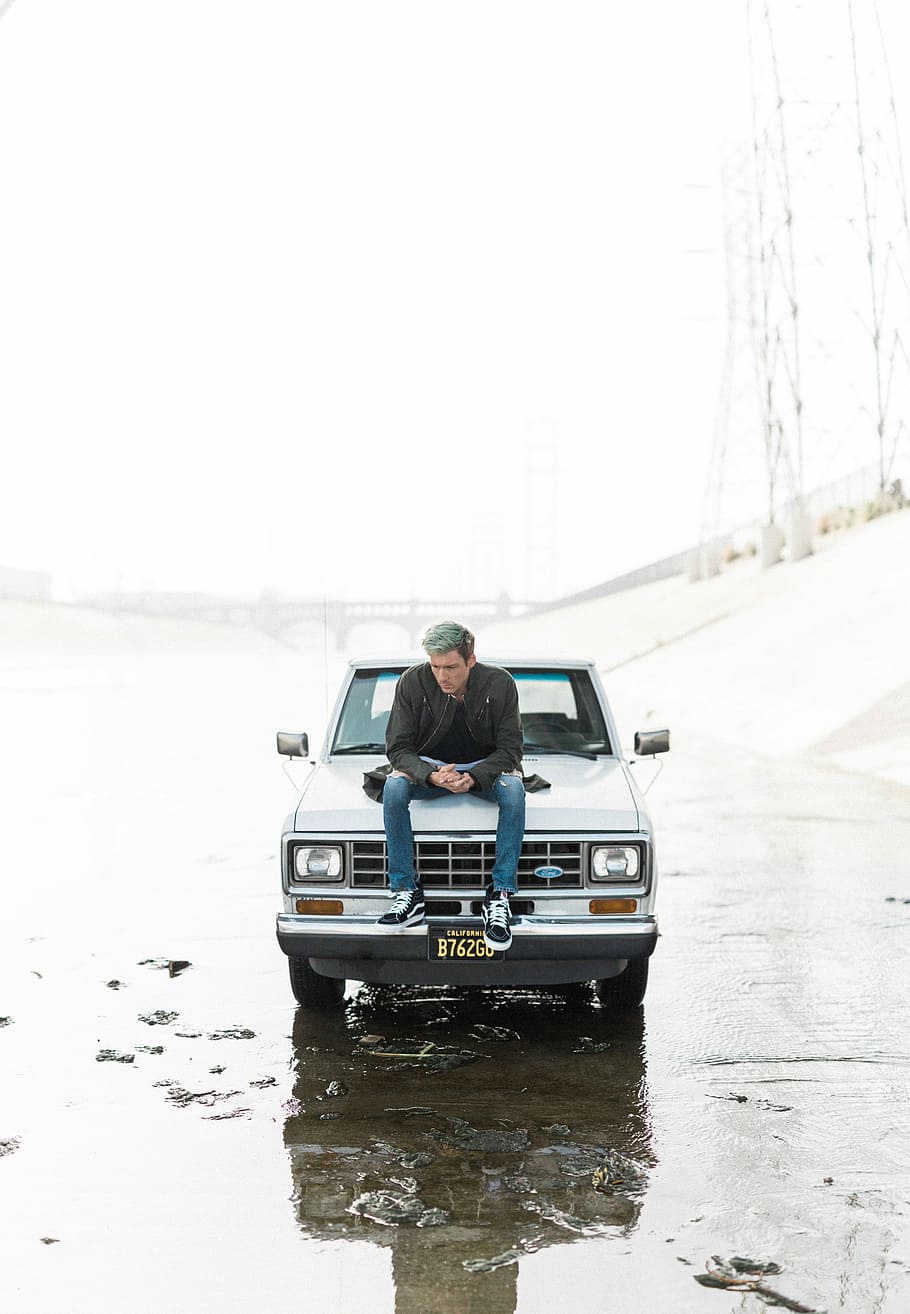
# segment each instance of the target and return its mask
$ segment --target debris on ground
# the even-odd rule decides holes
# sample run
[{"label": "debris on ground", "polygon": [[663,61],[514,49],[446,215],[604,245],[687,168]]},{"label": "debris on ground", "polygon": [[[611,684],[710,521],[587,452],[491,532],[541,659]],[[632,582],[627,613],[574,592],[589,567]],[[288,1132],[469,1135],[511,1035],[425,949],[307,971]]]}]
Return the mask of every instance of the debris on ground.
[{"label": "debris on ground", "polygon": [[508,1190],[518,1194],[530,1194],[537,1193],[530,1178],[524,1174],[519,1173],[515,1174],[504,1175],[502,1179],[503,1184]]},{"label": "debris on ground", "polygon": [[502,1042],[520,1040],[521,1036],[518,1032],[506,1027],[477,1023],[469,1034],[475,1039]]},{"label": "debris on ground", "polygon": [[319,1120],[325,1121],[336,1120],[340,1119],[343,1115],[339,1112],[335,1111],[330,1111],[328,1112],[324,1112],[319,1115]]},{"label": "debris on ground", "polygon": [[563,1136],[570,1135],[570,1129],[567,1125],[558,1123],[542,1127],[541,1130],[549,1134]]},{"label": "debris on ground", "polygon": [[251,1088],[263,1089],[277,1085],[277,1079],[273,1076],[267,1076],[262,1078],[253,1080],[249,1084]]},{"label": "debris on ground", "polygon": [[170,978],[174,978],[188,968],[192,966],[191,962],[187,960],[169,960],[167,967]]},{"label": "debris on ground", "polygon": [[348,1095],[348,1087],[340,1080],[333,1080],[327,1086],[323,1095],[317,1097],[317,1099],[332,1098],[339,1098]]},{"label": "debris on ground", "polygon": [[162,1010],[157,1010],[154,1012],[138,1016],[139,1021],[151,1026],[158,1025],[168,1025],[175,1021],[179,1016],[178,1012]]},{"label": "debris on ground", "polygon": [[430,1136],[446,1148],[477,1151],[487,1153],[518,1153],[529,1148],[531,1143],[528,1133],[524,1128],[513,1131],[503,1130],[478,1130],[461,1118],[449,1118],[447,1129],[434,1129],[429,1132]]},{"label": "debris on ground", "polygon": [[435,1109],[425,1106],[387,1106],[383,1111],[387,1113],[394,1113],[406,1118],[417,1117],[438,1117],[440,1116]]},{"label": "debris on ground", "polygon": [[298,1098],[292,1096],[282,1104],[282,1110],[287,1117],[293,1117],[298,1116],[304,1112],[304,1107]]},{"label": "debris on ground", "polygon": [[164,958],[149,958],[144,960],[140,960],[136,965],[143,966],[147,966],[155,970],[164,970],[168,969],[171,960]]},{"label": "debris on ground", "polygon": [[387,1191],[366,1192],[357,1198],[348,1207],[347,1212],[387,1226],[409,1225],[422,1227],[443,1225],[449,1221],[448,1212],[437,1208],[427,1209],[419,1198],[411,1192],[400,1194]]},{"label": "debris on ground", "polygon": [[764,1279],[782,1273],[782,1268],[778,1263],[757,1261],[743,1256],[734,1256],[726,1260],[713,1254],[705,1263],[706,1272],[693,1275],[695,1280],[702,1286],[718,1289],[752,1292],[762,1297],[767,1303],[790,1311],[794,1314],[824,1314],[819,1310],[792,1299],[767,1286]]},{"label": "debris on ground", "polygon": [[365,1048],[374,1048],[384,1043],[385,1037],[378,1035],[367,1034],[359,1037],[358,1044]]},{"label": "debris on ground", "polygon": [[248,1108],[242,1107],[238,1107],[232,1110],[208,1115],[203,1115],[203,1120],[228,1120],[240,1117],[249,1117],[253,1111]]},{"label": "debris on ground", "polygon": [[135,1047],[137,1052],[141,1052],[153,1055],[159,1055],[165,1053],[165,1047],[161,1045],[138,1045]]},{"label": "debris on ground", "polygon": [[400,1166],[410,1170],[428,1166],[434,1162],[433,1156],[421,1151],[406,1151],[387,1142],[379,1140],[373,1142],[371,1149],[373,1153],[385,1155],[396,1160]]},{"label": "debris on ground", "polygon": [[45,1245],[49,1245],[58,1244],[60,1240],[59,1238],[49,1237],[41,1237],[39,1239],[41,1244]]},{"label": "debris on ground", "polygon": [[525,1256],[526,1251],[515,1249],[510,1249],[488,1259],[463,1260],[462,1265],[468,1272],[490,1272],[510,1264],[516,1263]]},{"label": "debris on ground", "polygon": [[101,1062],[115,1062],[129,1064],[133,1063],[135,1058],[134,1054],[110,1049],[102,1049],[96,1055],[96,1061]]},{"label": "debris on ground", "polygon": [[0,1016],[0,1028],[2,1028],[11,1025],[13,1021],[12,1017],[8,1016]]},{"label": "debris on ground", "polygon": [[595,1191],[606,1194],[614,1193],[629,1194],[644,1190],[647,1184],[647,1175],[642,1166],[630,1158],[614,1150],[607,1150],[604,1155],[601,1162],[592,1175],[591,1183]]},{"label": "debris on ground", "polygon": [[201,1038],[202,1034],[202,1031],[181,1031],[179,1032],[175,1032],[175,1035],[180,1038],[194,1039]]},{"label": "debris on ground", "polygon": [[571,1052],[576,1053],[601,1053],[609,1050],[612,1046],[611,1042],[595,1042],[594,1037],[580,1036],[578,1047]]},{"label": "debris on ground", "polygon": [[910,904],[910,898],[893,896],[887,896],[885,899],[886,902],[893,903]]},{"label": "debris on ground", "polygon": [[110,980],[105,983],[107,988],[114,990],[118,990],[123,987],[125,983],[116,978]]},{"label": "debris on ground", "polygon": [[390,1042],[371,1048],[369,1052],[381,1058],[396,1061],[389,1064],[387,1071],[422,1070],[429,1073],[444,1072],[476,1061],[483,1056],[473,1051],[438,1045],[431,1041],[423,1042],[409,1038]]},{"label": "debris on ground", "polygon": [[215,1065],[209,1069],[209,1073],[215,1075],[219,1075],[223,1073],[226,1069],[223,1065]]},{"label": "debris on ground", "polygon": [[15,1152],[19,1147],[21,1143],[19,1137],[14,1137],[6,1139],[0,1139],[0,1157],[5,1157]]},{"label": "debris on ground", "polygon": [[211,1090],[196,1092],[191,1092],[178,1085],[173,1085],[166,1098],[168,1102],[179,1107],[185,1107],[192,1103],[197,1103],[204,1106],[209,1107],[222,1100],[233,1098],[241,1093],[237,1090],[226,1092],[218,1092]]},{"label": "debris on ground", "polygon": [[[763,1099],[751,1100],[755,1107],[775,1111],[792,1111],[793,1106],[779,1104]],[[750,1102],[750,1097],[742,1094],[731,1092],[725,1095],[709,1094],[710,1098],[741,1104]]]},{"label": "debris on ground", "polygon": [[208,1040],[235,1039],[251,1039],[255,1038],[256,1033],[250,1029],[234,1026],[236,1027],[226,1028],[210,1033],[209,1032]]},{"label": "debris on ground", "polygon": [[559,1227],[582,1236],[596,1236],[603,1235],[610,1230],[610,1226],[602,1222],[578,1217],[551,1204],[527,1201],[523,1206],[527,1211],[538,1214],[543,1221],[550,1222]]}]

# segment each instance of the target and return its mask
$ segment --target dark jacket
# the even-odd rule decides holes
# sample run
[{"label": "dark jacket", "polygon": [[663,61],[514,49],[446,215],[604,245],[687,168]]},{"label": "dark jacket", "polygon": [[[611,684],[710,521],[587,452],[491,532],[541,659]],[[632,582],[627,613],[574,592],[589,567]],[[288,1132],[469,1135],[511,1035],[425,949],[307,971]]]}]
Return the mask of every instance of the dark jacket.
[{"label": "dark jacket", "polygon": [[[364,774],[364,789],[371,798],[380,799],[385,779],[393,769],[402,771],[420,784],[426,784],[428,776],[435,768],[420,759],[450,727],[455,716],[456,698],[440,690],[429,661],[410,668],[402,675],[398,683],[386,731],[386,750],[391,766]],[[518,770],[521,762],[523,741],[515,680],[505,669],[476,662],[470,671],[464,702],[467,724],[483,759],[470,771],[479,791],[491,787],[501,773]],[[526,788],[546,787],[546,783],[532,778],[525,782]]]}]

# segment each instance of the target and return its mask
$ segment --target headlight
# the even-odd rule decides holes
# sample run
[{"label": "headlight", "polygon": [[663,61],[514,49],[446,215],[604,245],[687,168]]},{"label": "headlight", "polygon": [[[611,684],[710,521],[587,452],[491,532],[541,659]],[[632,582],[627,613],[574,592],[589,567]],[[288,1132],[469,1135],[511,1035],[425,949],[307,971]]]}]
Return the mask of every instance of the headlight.
[{"label": "headlight", "polygon": [[639,872],[640,862],[638,847],[594,847],[591,853],[591,876],[594,881],[628,881],[636,878]]},{"label": "headlight", "polygon": [[318,881],[340,881],[342,877],[342,851],[340,847],[330,847],[322,846],[304,847],[295,848],[294,863],[296,877],[301,880]]}]

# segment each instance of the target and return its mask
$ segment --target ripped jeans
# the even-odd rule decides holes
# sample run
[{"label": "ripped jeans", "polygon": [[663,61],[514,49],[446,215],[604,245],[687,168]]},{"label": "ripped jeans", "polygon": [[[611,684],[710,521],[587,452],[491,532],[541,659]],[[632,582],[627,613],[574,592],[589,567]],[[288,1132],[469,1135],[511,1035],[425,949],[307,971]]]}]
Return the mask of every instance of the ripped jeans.
[{"label": "ripped jeans", "polygon": [[[412,800],[427,801],[444,797],[458,797],[442,787],[419,785],[405,775],[391,775],[386,780],[383,793],[383,810],[388,856],[389,883],[392,892],[415,888],[417,883],[414,861],[414,841],[409,809]],[[482,791],[472,790],[469,796],[485,800],[498,806],[495,855],[492,878],[494,888],[514,892],[516,888],[516,873],[524,833],[525,815],[525,792],[521,776],[503,773],[499,775],[492,786]]]}]

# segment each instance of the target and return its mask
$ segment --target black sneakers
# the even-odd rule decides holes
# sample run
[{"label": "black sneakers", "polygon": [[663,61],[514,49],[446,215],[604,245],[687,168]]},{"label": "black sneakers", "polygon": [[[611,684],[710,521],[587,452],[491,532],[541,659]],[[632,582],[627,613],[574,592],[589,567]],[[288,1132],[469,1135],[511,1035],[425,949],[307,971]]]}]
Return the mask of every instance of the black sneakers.
[{"label": "black sneakers", "polygon": [[390,910],[378,919],[377,925],[390,929],[400,929],[423,922],[425,915],[425,906],[423,890],[419,886],[415,889],[407,889],[393,893],[393,900]]},{"label": "black sneakers", "polygon": [[512,936],[510,927],[511,921],[509,898],[507,892],[490,889],[486,893],[482,907],[483,935],[485,945],[494,950],[506,950],[511,946]]}]

